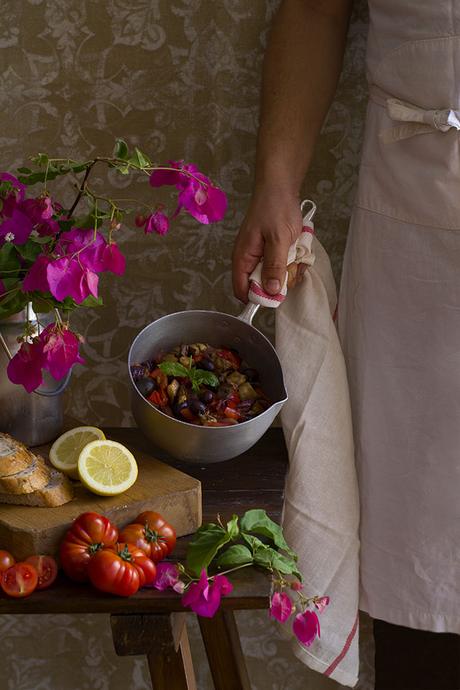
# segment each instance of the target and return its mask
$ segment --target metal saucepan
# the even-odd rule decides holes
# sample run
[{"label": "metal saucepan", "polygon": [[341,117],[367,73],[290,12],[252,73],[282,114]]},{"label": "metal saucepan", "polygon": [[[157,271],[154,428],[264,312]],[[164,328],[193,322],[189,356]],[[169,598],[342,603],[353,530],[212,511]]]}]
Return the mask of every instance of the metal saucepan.
[{"label": "metal saucepan", "polygon": [[[252,320],[260,305],[249,301],[238,318],[224,313],[201,310],[189,310],[164,316],[147,325],[135,338],[129,350],[128,367],[132,391],[132,410],[136,422],[145,435],[157,446],[166,451],[174,458],[194,463],[211,463],[224,461],[239,455],[256,443],[269,427],[287,399],[287,395],[281,365],[275,350],[269,340],[252,325]],[[210,427],[194,425],[169,416],[159,410],[138,391],[131,373],[131,365],[153,359],[160,353],[168,352],[181,343],[203,342],[215,346],[223,346],[236,349],[249,366],[258,369],[262,388],[272,403],[268,409],[251,420],[227,427]],[[304,223],[310,221],[316,209],[312,201],[311,208],[304,218]]]}]

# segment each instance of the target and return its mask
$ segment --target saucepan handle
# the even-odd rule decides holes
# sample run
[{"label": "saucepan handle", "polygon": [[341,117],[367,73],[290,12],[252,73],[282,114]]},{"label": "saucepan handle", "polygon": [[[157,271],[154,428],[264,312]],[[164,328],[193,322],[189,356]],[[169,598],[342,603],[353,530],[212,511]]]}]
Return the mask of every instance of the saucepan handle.
[{"label": "saucepan handle", "polygon": [[[260,261],[250,276],[249,285],[248,301],[238,318],[247,323],[251,324],[254,316],[260,306],[272,308],[276,308],[285,300],[287,293],[287,286],[288,278],[287,274],[281,290],[277,295],[271,295],[265,292],[262,285],[262,265],[263,261]],[[312,239],[314,232],[313,218],[316,211],[316,204],[312,201],[306,198],[301,204],[301,209],[303,224],[302,232],[296,242],[292,244],[289,250],[287,265],[294,263],[304,263],[308,265],[312,265],[314,261],[314,256],[311,250]]]}]

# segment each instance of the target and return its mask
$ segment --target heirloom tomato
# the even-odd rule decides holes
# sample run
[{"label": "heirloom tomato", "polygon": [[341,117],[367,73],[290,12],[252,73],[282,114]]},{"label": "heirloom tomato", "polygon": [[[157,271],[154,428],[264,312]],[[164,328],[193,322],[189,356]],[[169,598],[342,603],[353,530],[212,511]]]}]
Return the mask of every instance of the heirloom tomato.
[{"label": "heirloom tomato", "polygon": [[62,567],[67,576],[76,581],[81,582],[88,580],[88,565],[93,555],[102,549],[113,547],[118,541],[118,530],[106,517],[92,512],[87,512],[79,516],[68,531],[60,547],[60,559]]},{"label": "heirloom tomato", "polygon": [[54,558],[48,555],[35,555],[27,558],[24,562],[34,566],[38,574],[38,581],[36,589],[41,590],[45,589],[51,586],[56,579],[58,572],[58,567]]},{"label": "heirloom tomato", "polygon": [[113,549],[103,549],[99,551],[91,558],[88,568],[88,574],[91,582],[98,590],[121,596],[129,596],[136,593],[144,584],[151,585],[156,577],[156,567],[152,560],[147,557],[144,552],[132,544],[124,543],[117,543]]},{"label": "heirloom tomato", "polygon": [[28,563],[21,562],[15,564],[6,570],[1,575],[1,586],[5,593],[11,597],[20,598],[28,596],[36,589],[38,581],[38,573],[34,566]]},{"label": "heirloom tomato", "polygon": [[8,551],[4,550],[0,550],[0,573],[1,573],[9,568],[15,564],[15,560],[14,558]]},{"label": "heirloom tomato", "polygon": [[120,533],[120,541],[126,541],[134,544],[156,563],[162,560],[172,552],[176,543],[176,533],[173,527],[168,523],[164,519],[160,514],[152,511],[145,511],[138,516],[132,523],[126,526]]}]

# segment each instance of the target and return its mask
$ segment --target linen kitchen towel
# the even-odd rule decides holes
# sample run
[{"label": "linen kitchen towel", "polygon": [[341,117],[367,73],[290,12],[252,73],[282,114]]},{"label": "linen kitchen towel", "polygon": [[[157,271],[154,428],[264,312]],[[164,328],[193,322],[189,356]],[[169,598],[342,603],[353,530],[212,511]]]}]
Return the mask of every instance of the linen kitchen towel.
[{"label": "linen kitchen towel", "polygon": [[330,597],[330,603],[320,616],[321,634],[308,649],[293,636],[292,647],[295,655],[309,667],[347,686],[354,686],[358,679],[359,657],[358,642],[359,562],[359,500],[355,466],[351,414],[345,365],[333,317],[337,306],[336,288],[328,256],[316,237],[311,232],[303,234],[303,245],[309,242],[309,255],[299,259],[308,265],[303,282],[291,291],[276,311],[276,348],[281,361],[289,398],[280,413],[290,461],[286,480],[282,522],[287,542],[299,555],[299,570],[303,575],[305,596],[326,595]]}]

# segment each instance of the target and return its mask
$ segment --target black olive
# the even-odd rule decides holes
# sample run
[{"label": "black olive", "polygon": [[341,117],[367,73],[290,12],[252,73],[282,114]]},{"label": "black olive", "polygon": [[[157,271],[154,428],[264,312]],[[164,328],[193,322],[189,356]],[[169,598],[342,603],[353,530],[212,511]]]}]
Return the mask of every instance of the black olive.
[{"label": "black olive", "polygon": [[203,358],[202,360],[197,363],[197,368],[200,368],[207,371],[214,371],[215,367],[214,364],[211,359],[207,358]]},{"label": "black olive", "polygon": [[206,409],[206,405],[202,402],[200,400],[194,399],[192,400],[191,400],[189,405],[190,409],[193,413],[197,415],[201,415],[205,413]]},{"label": "black olive", "polygon": [[202,393],[201,397],[202,401],[206,404],[208,404],[212,403],[215,397],[215,395],[212,391],[208,390],[206,390]]},{"label": "black olive", "polygon": [[140,393],[145,397],[149,397],[156,387],[154,380],[150,378],[142,378],[136,382],[137,387]]},{"label": "black olive", "polygon": [[177,417],[181,415],[181,411],[187,408],[188,408],[189,404],[188,401],[183,401],[183,402],[176,404],[173,409],[174,413]]},{"label": "black olive", "polygon": [[249,383],[254,383],[259,381],[259,375],[258,371],[252,368],[246,368],[241,372],[246,378]]}]

